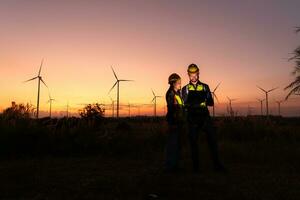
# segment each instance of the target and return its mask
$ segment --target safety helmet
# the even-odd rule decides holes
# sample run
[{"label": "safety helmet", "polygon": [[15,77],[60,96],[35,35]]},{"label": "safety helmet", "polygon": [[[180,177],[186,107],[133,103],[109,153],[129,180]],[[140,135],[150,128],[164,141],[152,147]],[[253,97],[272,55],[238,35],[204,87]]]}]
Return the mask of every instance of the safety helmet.
[{"label": "safety helmet", "polygon": [[187,71],[189,73],[198,73],[199,71],[199,69],[197,65],[192,63],[192,64],[189,65]]},{"label": "safety helmet", "polygon": [[171,84],[175,83],[177,80],[181,79],[181,78],[178,74],[174,73],[170,75],[168,79],[168,83]]}]

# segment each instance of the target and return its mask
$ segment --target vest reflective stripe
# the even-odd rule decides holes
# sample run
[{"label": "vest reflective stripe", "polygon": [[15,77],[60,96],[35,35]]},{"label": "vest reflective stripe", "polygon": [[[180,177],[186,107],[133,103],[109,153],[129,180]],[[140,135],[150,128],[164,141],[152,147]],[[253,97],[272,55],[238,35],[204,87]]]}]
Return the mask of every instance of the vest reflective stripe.
[{"label": "vest reflective stripe", "polygon": [[201,84],[197,85],[196,90],[195,87],[191,84],[189,84],[187,88],[188,88],[189,91],[196,91],[194,90],[198,91],[202,91],[205,90],[204,86]]},{"label": "vest reflective stripe", "polygon": [[176,94],[175,95],[176,100],[179,105],[183,105],[183,102],[180,96]]},{"label": "vest reflective stripe", "polygon": [[[203,84],[198,84],[196,88],[195,89],[194,85],[190,84],[188,84],[186,88],[186,93],[188,94],[189,91],[205,91],[206,89]],[[200,105],[200,107],[206,107],[206,102],[201,102]]]},{"label": "vest reflective stripe", "polygon": [[205,107],[206,106],[206,102],[204,102],[200,103],[201,108],[202,107]]}]

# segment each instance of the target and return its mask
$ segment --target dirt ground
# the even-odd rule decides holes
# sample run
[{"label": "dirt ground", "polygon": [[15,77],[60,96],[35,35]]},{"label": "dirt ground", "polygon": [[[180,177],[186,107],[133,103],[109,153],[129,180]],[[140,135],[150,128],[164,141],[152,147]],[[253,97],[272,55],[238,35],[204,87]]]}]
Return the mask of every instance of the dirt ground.
[{"label": "dirt ground", "polygon": [[217,173],[212,170],[210,158],[205,143],[201,143],[201,157],[202,165],[200,174],[194,174],[191,169],[191,162],[189,158],[189,152],[185,149],[182,156],[182,162],[183,171],[173,174],[167,174],[163,172],[163,151],[159,150],[147,155],[142,152],[131,153],[125,156],[109,155],[104,155],[60,157],[21,158],[17,159],[0,161],[0,199],[132,199],[251,199],[300,199],[300,148],[298,144],[279,144],[267,142],[253,143],[247,143],[221,142],[220,146],[222,157],[229,173]]}]

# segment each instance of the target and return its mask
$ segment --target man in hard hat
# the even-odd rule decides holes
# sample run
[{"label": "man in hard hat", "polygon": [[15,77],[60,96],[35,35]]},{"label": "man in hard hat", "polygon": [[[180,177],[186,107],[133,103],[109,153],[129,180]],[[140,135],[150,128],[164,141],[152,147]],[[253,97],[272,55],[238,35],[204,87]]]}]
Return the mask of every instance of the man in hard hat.
[{"label": "man in hard hat", "polygon": [[192,159],[193,163],[193,170],[198,173],[199,169],[199,159],[198,136],[200,130],[203,130],[206,134],[208,144],[211,154],[215,171],[225,171],[225,169],[219,158],[218,151],[215,128],[212,122],[207,106],[213,106],[214,102],[208,85],[204,83],[199,81],[199,67],[195,64],[190,64],[187,70],[190,82],[182,88],[182,95],[187,112],[188,133]]},{"label": "man in hard hat", "polygon": [[181,147],[180,142],[183,130],[184,113],[183,104],[183,100],[181,96],[181,79],[179,75],[174,73],[168,77],[168,82],[170,86],[166,94],[167,110],[167,114],[166,116],[168,124],[168,131],[166,147],[166,151],[165,170],[167,172],[177,172],[179,169],[179,161],[180,151]]}]

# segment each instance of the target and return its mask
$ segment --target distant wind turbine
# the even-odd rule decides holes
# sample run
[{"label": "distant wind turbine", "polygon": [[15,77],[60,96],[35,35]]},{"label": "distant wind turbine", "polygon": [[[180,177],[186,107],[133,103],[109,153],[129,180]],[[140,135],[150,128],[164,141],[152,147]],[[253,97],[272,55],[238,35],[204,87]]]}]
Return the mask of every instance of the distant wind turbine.
[{"label": "distant wind turbine", "polygon": [[252,110],[255,108],[253,107],[249,105],[248,104],[247,112],[247,116],[251,116],[252,114]]},{"label": "distant wind turbine", "polygon": [[114,108],[115,100],[114,100],[110,97],[112,104],[111,102],[112,106],[111,104],[112,108],[112,117],[114,117]]},{"label": "distant wind turbine", "polygon": [[218,97],[216,95],[216,91],[221,83],[219,83],[211,93],[213,98],[214,103],[213,108],[213,117],[215,117],[215,98],[219,103]]},{"label": "distant wind turbine", "polygon": [[136,116],[140,115],[140,110],[141,104],[129,104],[131,103],[128,104],[129,110],[129,116],[133,115],[131,114],[130,109],[135,108],[133,109],[137,110],[137,113],[135,113],[135,117]]},{"label": "distant wind turbine", "polygon": [[116,82],[115,83],[110,90],[109,93],[113,90],[116,85],[117,85],[117,119],[119,116],[119,100],[120,100],[119,96],[120,82],[133,81],[133,80],[118,79],[118,78],[113,68],[111,66],[111,68],[116,79]]},{"label": "distant wind turbine", "polygon": [[52,95],[49,94],[49,98],[48,103],[50,104],[49,115],[50,119],[52,116],[52,102],[56,100],[50,96]]},{"label": "distant wind turbine", "polygon": [[68,119],[69,115],[69,102],[68,100],[67,105],[66,116]]},{"label": "distant wind turbine", "polygon": [[257,98],[257,99],[260,103],[261,115],[263,115],[263,101],[266,99],[261,99]]},{"label": "distant wind turbine", "polygon": [[229,102],[229,111],[231,116],[235,115],[234,114],[232,107],[232,102],[238,100],[236,99],[232,99],[227,96],[227,98]]},{"label": "distant wind turbine", "polygon": [[132,106],[129,102],[128,105],[128,114],[130,118],[131,116],[131,106]]},{"label": "distant wind turbine", "polygon": [[278,106],[278,114],[280,117],[281,113],[281,103],[285,102],[282,100],[279,101],[276,101],[276,102]]},{"label": "distant wind turbine", "polygon": [[48,89],[48,87],[44,81],[41,75],[41,72],[43,64],[44,59],[42,59],[40,66],[39,71],[37,76],[23,82],[28,82],[33,80],[38,79],[38,88],[37,103],[37,107],[36,118],[39,118],[39,110],[40,94],[40,82],[42,82]]},{"label": "distant wind turbine", "polygon": [[272,91],[273,91],[279,87],[276,87],[269,90],[266,90],[262,88],[259,86],[257,86],[258,88],[264,92],[265,92],[266,98],[265,97],[266,101],[266,113],[267,117],[269,114],[268,99],[268,93]]},{"label": "distant wind turbine", "polygon": [[154,116],[156,117],[157,102],[157,98],[161,98],[163,96],[156,96],[156,95],[152,89],[152,93],[154,97],[153,98],[151,102],[154,103]]}]

